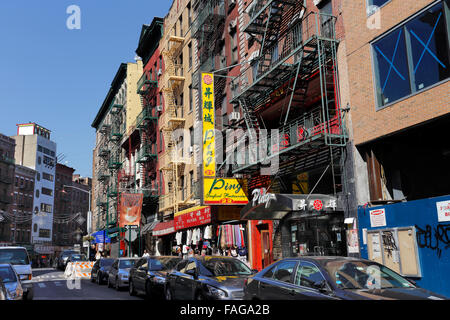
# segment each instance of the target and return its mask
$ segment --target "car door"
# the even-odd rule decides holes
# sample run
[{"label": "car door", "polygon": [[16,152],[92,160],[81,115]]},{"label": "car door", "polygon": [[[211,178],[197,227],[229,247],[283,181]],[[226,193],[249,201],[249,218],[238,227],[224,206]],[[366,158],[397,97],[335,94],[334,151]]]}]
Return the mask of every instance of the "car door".
[{"label": "car door", "polygon": [[118,265],[119,261],[117,259],[112,265],[109,271],[109,280],[111,284],[114,284],[118,273]]},{"label": "car door", "polygon": [[94,264],[91,270],[91,276],[94,280],[96,278],[99,267],[99,265],[100,261],[98,259]]},{"label": "car door", "polygon": [[179,291],[178,293],[177,288],[180,289],[179,286],[179,282],[178,278],[179,278],[181,274],[181,270],[184,270],[188,261],[189,260],[181,260],[176,266],[167,276],[167,280],[172,290],[173,299],[179,299],[178,297],[180,296]]},{"label": "car door", "polygon": [[135,274],[136,274],[135,288],[140,291],[144,291],[145,289],[145,283],[149,265],[149,259],[145,258],[144,258],[142,262],[136,270]]},{"label": "car door", "polygon": [[138,260],[134,266],[130,271],[130,281],[132,281],[135,288],[136,288],[136,284],[138,281],[138,275],[137,271],[140,266],[144,263],[144,258],[143,258],[139,260]]},{"label": "car door", "polygon": [[323,300],[336,299],[331,294],[331,288],[329,292],[322,292],[318,289],[317,284],[325,281],[326,286],[330,288],[326,280],[319,267],[313,263],[308,261],[301,261],[296,271],[294,282],[295,288],[296,293],[294,298],[302,300]]},{"label": "car door", "polygon": [[265,275],[260,283],[259,291],[262,299],[277,300],[289,300],[293,299],[295,294],[293,281],[296,268],[299,262],[295,260],[283,260],[277,264],[274,268],[269,270]]},{"label": "car door", "polygon": [[194,276],[188,273],[190,272],[195,273],[197,269],[197,265],[195,259],[189,259],[185,267],[181,269],[177,277],[176,285],[177,297],[183,300],[190,300],[194,299],[192,291],[193,291],[193,285],[195,285],[195,281]]}]

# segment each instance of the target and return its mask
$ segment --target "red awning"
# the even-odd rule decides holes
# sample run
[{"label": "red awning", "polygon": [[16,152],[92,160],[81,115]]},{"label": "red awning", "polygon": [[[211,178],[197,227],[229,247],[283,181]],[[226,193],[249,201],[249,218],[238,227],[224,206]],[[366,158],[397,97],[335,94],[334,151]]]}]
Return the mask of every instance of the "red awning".
[{"label": "red awning", "polygon": [[174,220],[169,220],[171,221],[164,222],[160,222],[154,227],[152,232],[153,236],[161,236],[173,233],[175,232],[174,224]]}]

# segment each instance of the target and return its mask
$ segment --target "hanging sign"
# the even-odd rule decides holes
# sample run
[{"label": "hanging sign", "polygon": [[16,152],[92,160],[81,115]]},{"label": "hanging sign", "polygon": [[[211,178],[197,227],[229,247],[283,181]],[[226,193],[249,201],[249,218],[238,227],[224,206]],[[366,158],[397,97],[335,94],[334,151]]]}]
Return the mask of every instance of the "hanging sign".
[{"label": "hanging sign", "polygon": [[132,194],[122,193],[120,196],[120,202],[119,206],[120,210],[119,221],[119,227],[123,227],[127,225],[131,225],[138,226],[140,225],[141,217],[141,213],[143,198],[143,194],[141,193]]},{"label": "hanging sign", "polygon": [[211,223],[211,206],[199,206],[196,207],[177,212],[174,215],[174,224],[175,230],[178,230],[197,226]]},{"label": "hanging sign", "polygon": [[271,200],[276,200],[276,195],[272,193],[267,193],[267,189],[266,188],[262,188],[260,189],[254,189],[252,193],[253,198],[252,199],[252,205],[255,206],[261,204],[265,204],[265,208],[269,208]]},{"label": "hanging sign", "polygon": [[450,201],[447,200],[447,201],[436,202],[436,204],[438,215],[438,221],[441,222],[450,221]]},{"label": "hanging sign", "polygon": [[202,113],[203,135],[202,144],[203,142],[203,177],[215,177],[216,173],[215,152],[215,118],[214,95],[214,77],[212,73],[202,73],[201,77],[202,89]]},{"label": "hanging sign", "polygon": [[239,182],[234,178],[215,178],[211,179],[204,179],[204,203],[207,204],[224,205],[243,204],[244,205],[248,203],[248,199],[241,186]]}]

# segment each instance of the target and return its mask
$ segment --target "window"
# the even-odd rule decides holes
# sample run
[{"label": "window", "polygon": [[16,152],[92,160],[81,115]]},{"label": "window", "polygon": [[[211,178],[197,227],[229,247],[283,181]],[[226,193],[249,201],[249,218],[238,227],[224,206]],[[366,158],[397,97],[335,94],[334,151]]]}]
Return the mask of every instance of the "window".
[{"label": "window", "polygon": [[36,197],[39,198],[40,194],[39,189],[36,189]]},{"label": "window", "polygon": [[[46,188],[42,187],[42,194],[50,196],[54,195],[53,194],[53,190]],[[36,191],[38,191],[37,189]]]},{"label": "window", "polygon": [[50,174],[43,172],[43,179],[53,182],[54,178],[54,176]]},{"label": "window", "polygon": [[188,45],[189,61],[189,68],[193,67],[192,66],[192,43],[189,43]]},{"label": "window", "polygon": [[184,34],[183,31],[183,24],[182,13],[179,18],[180,34],[180,35],[182,38]]},{"label": "window", "polygon": [[374,73],[376,77],[376,87],[377,107],[380,108],[418,91],[424,89],[450,77],[449,36],[446,26],[446,22],[449,18],[445,16],[442,2],[441,2],[372,44],[374,59]]},{"label": "window", "polygon": [[193,96],[192,85],[189,85],[189,111],[192,111],[193,109]]},{"label": "window", "polygon": [[41,203],[41,212],[45,212],[50,213],[52,212],[52,205],[43,203]]},{"label": "window", "polygon": [[271,268],[267,271],[266,272],[263,276],[265,278],[272,278],[273,276],[273,274],[277,266],[275,266]]},{"label": "window", "polygon": [[36,176],[37,181],[40,181],[40,173],[38,172],[37,171]]},{"label": "window", "polygon": [[50,238],[50,230],[48,229],[39,229],[39,237],[44,238]]},{"label": "window", "polygon": [[315,284],[319,283],[325,280],[318,267],[311,263],[307,262],[301,262],[301,263],[297,270],[295,278],[295,284],[301,286],[312,288],[316,288]]},{"label": "window", "polygon": [[38,157],[38,164],[40,165],[42,161],[41,157],[39,155]]},{"label": "window", "polygon": [[194,145],[194,132],[193,127],[191,127],[189,128],[190,140],[190,146],[193,147]]},{"label": "window", "polygon": [[191,11],[191,4],[190,1],[187,5],[187,10],[188,22],[188,26],[190,27],[192,22]]},{"label": "window", "polygon": [[367,3],[367,15],[371,15],[374,13],[381,7],[385,4],[391,0],[368,0]]},{"label": "window", "polygon": [[273,279],[284,282],[292,282],[291,280],[291,276],[298,262],[294,261],[285,261],[278,264],[278,265],[273,275]]}]

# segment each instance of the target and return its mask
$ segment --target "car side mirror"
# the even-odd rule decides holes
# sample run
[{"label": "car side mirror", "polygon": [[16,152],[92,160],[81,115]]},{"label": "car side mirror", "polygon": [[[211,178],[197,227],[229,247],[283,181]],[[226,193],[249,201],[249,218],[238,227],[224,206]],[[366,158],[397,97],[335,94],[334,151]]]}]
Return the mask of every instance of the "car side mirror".
[{"label": "car side mirror", "polygon": [[194,277],[194,279],[197,279],[198,276],[197,275],[196,269],[189,269],[191,270],[187,270],[186,273],[186,274]]},{"label": "car side mirror", "polygon": [[328,287],[326,283],[326,280],[321,280],[323,281],[318,281],[313,284],[314,288],[318,290],[319,292],[324,293],[328,293],[329,291]]}]

